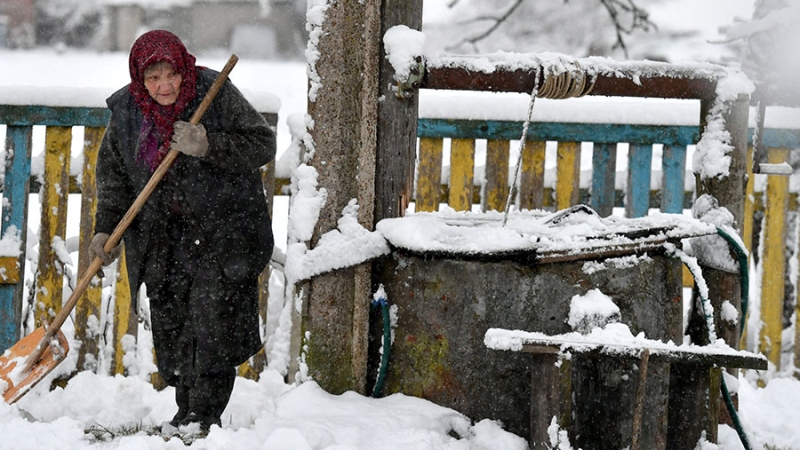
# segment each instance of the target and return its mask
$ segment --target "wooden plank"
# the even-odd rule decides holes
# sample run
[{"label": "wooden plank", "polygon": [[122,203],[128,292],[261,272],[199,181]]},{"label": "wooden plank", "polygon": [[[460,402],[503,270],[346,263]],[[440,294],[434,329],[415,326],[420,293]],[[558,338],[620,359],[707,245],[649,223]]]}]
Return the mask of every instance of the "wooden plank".
[{"label": "wooden plank", "polygon": [[[750,256],[753,250],[752,239],[753,241],[754,214],[756,210],[755,179],[753,172],[753,147],[748,145],[746,164],[745,168],[747,175],[747,183],[745,188],[744,211],[744,218],[742,228],[742,239],[745,247],[748,253],[748,261],[750,261]],[[747,327],[743,327],[739,341],[740,348],[746,348],[747,336]],[[800,331],[800,326],[796,328]],[[749,317],[749,309],[747,314]]]},{"label": "wooden plank", "polygon": [[676,348],[675,349],[651,348],[645,346],[633,345],[628,346],[624,345],[598,344],[575,342],[570,344],[559,340],[550,343],[545,340],[541,340],[537,342],[523,343],[522,352],[537,354],[551,354],[564,352],[577,353],[591,357],[610,357],[628,359],[639,359],[643,350],[650,350],[650,359],[680,365],[713,366],[743,368],[761,370],[767,370],[767,361],[759,355],[754,356],[714,352],[694,351]]},{"label": "wooden plank", "polygon": [[433,212],[438,211],[439,205],[439,193],[442,177],[443,139],[439,138],[420,138],[419,143],[419,161],[417,167],[416,200],[416,211],[425,212]]},{"label": "wooden plank", "polygon": [[509,164],[510,142],[505,140],[497,140],[491,139],[487,141],[487,148],[485,178],[485,191],[482,200],[482,210],[487,211],[491,210],[498,211],[504,211],[507,203],[509,192]]},{"label": "wooden plank", "polygon": [[[527,140],[534,141],[625,142],[640,144],[660,143],[672,145],[693,145],[699,140],[699,128],[695,126],[674,126],[586,123],[537,122],[528,131]],[[478,120],[434,119],[419,118],[417,132],[419,137],[447,137],[469,139],[487,138],[503,140],[519,140],[522,134],[523,122],[509,121]]]},{"label": "wooden plank", "polygon": [[[27,233],[22,231],[27,229],[27,215],[29,186],[31,163],[31,147],[32,127],[8,126],[6,130],[6,148],[5,173],[3,185],[4,189],[2,207],[2,232],[4,237],[12,233],[16,234],[21,241],[20,255],[17,259],[21,273],[24,273]],[[21,279],[13,285],[0,284],[0,353],[14,345],[20,339],[20,328],[22,308],[22,297],[25,281]]]},{"label": "wooden plank", "polygon": [[616,143],[595,143],[593,148],[592,163],[591,198],[591,207],[603,217],[610,216],[613,212],[615,192],[616,156]]},{"label": "wooden plank", "polygon": [[[771,147],[794,148],[800,147],[800,129],[764,128],[763,141],[765,147]],[[750,127],[748,130],[748,142],[752,142],[752,139],[754,130]]]},{"label": "wooden plank", "polygon": [[531,379],[530,440],[533,449],[551,449],[548,429],[554,416],[561,429],[569,429],[571,416],[571,360],[563,359],[553,353],[536,357],[531,364]]},{"label": "wooden plank", "polygon": [[138,315],[133,311],[124,245],[117,264],[117,270],[113,292],[114,311],[112,344],[114,349],[114,357],[112,369],[114,374],[127,374],[124,363],[125,351],[125,336],[130,335],[135,341],[138,336]]},{"label": "wooden plank", "polygon": [[7,285],[16,285],[21,279],[20,272],[20,261],[19,257],[13,256],[0,256],[0,284]]},{"label": "wooden plank", "polygon": [[0,105],[0,123],[18,126],[44,125],[51,126],[69,127],[73,126],[106,127],[111,114],[107,108],[71,107],[63,107],[36,105]]},{"label": "wooden plank", "polygon": [[41,326],[43,319],[50,320],[61,310],[64,278],[63,265],[58,258],[54,244],[54,238],[65,240],[67,212],[70,158],[70,150],[72,138],[72,128],[51,126],[46,128],[44,162],[44,179],[40,197],[42,211],[39,232],[39,251],[35,316],[36,326]]},{"label": "wooden plank", "polygon": [[[781,348],[783,324],[783,309],[785,273],[784,244],[785,240],[788,197],[788,177],[782,176],[767,176],[766,205],[764,224],[763,239],[764,244],[762,261],[761,319],[764,324],[760,331],[759,349],[780,371],[781,365]],[[768,153],[768,163],[776,164],[787,161],[789,156],[789,149],[783,148],[769,148]]]},{"label": "wooden plank", "polygon": [[628,158],[628,173],[626,191],[626,217],[635,218],[648,215],[652,156],[652,146],[648,145],[631,144],[629,147]]},{"label": "wooden plank", "polygon": [[[78,264],[78,273],[82,275],[90,265],[88,250],[94,231],[95,224],[94,219],[97,205],[95,169],[100,145],[105,129],[100,127],[86,127],[84,131],[83,162],[81,181],[81,201]],[[85,291],[75,308],[75,339],[81,341],[79,349],[77,366],[79,370],[97,370],[96,364],[99,358],[101,332],[99,328],[101,316],[101,297],[102,285],[100,278],[95,278]]]},{"label": "wooden plank", "polygon": [[670,368],[668,428],[666,449],[694,449],[701,435],[705,434],[709,442],[716,442],[719,409],[721,369],[717,367],[710,368],[701,366],[679,364]]},{"label": "wooden plank", "polygon": [[474,175],[474,165],[475,141],[468,139],[452,139],[451,147],[450,172],[450,192],[448,200],[448,205],[457,211],[470,211],[472,203],[472,195]]},{"label": "wooden plank", "polygon": [[522,166],[520,176],[519,199],[519,205],[520,209],[542,209],[544,205],[544,171],[546,151],[546,142],[542,141],[534,141],[526,143],[522,158]]},{"label": "wooden plank", "polygon": [[580,160],[581,146],[581,142],[559,142],[557,150],[556,199],[555,205],[557,210],[565,209],[578,204],[579,194]]},{"label": "wooden plank", "polygon": [[682,146],[664,145],[662,155],[662,179],[661,188],[662,192],[660,208],[662,212],[676,214],[682,213],[684,204],[684,193],[686,166],[686,147]]}]

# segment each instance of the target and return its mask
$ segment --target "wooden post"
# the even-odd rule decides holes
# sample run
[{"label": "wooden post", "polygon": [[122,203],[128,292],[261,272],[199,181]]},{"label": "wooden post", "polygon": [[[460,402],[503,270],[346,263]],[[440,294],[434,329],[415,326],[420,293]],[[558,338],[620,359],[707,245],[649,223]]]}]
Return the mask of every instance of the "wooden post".
[{"label": "wooden post", "polygon": [[389,28],[401,24],[416,30],[421,30],[423,0],[383,0],[381,9],[380,50],[379,61],[380,67],[378,117],[375,184],[375,204],[374,217],[376,223],[385,218],[402,217],[413,195],[413,186],[417,136],[418,100],[417,95],[402,99],[395,97],[392,87],[396,84],[393,79],[394,71],[386,57],[386,53],[382,43],[382,37]]},{"label": "wooden post", "polygon": [[[696,175],[696,188],[697,196],[708,194],[717,199],[719,206],[727,208],[734,217],[734,227],[741,233],[744,220],[744,207],[747,178],[746,166],[748,142],[747,138],[748,108],[749,98],[745,95],[740,95],[737,100],[729,104],[727,110],[723,115],[727,131],[730,133],[732,150],[728,176],[702,179]],[[688,395],[694,395],[698,398],[708,397],[707,416],[699,413],[692,416],[703,418],[692,423],[684,423],[673,415],[670,416],[670,436],[678,432],[687,439],[697,441],[701,432],[705,430],[710,441],[715,442],[719,418],[720,380],[721,374],[717,368],[708,372],[700,373],[690,368],[685,370],[674,370],[672,376],[670,402],[680,402],[681,390]],[[728,301],[741,312],[741,280],[740,275],[702,266],[704,277],[709,290],[709,298],[714,310],[715,334],[733,347],[737,347],[740,335],[739,327],[727,325],[719,318],[723,302]],[[702,312],[696,307],[691,313],[687,330],[694,343],[701,345],[708,343],[708,334],[701,316]],[[707,124],[706,120],[714,102],[714,98],[701,100],[701,135]],[[698,260],[703,261],[702,255],[698,255]],[[731,257],[735,259],[735,254],[731,251]]]},{"label": "wooden post", "polygon": [[[365,228],[372,229],[375,180],[375,156],[378,95],[378,66],[380,22],[380,2],[376,0],[344,0],[327,4],[317,46],[319,57],[312,69],[318,74],[316,96],[309,98],[308,112],[314,121],[314,128],[310,130],[315,148],[310,164],[319,174],[319,188],[327,190],[327,200],[321,212],[310,243],[312,248],[325,233],[335,229],[344,208],[352,198],[359,203],[358,220]],[[310,375],[327,391],[337,394],[351,389],[364,394],[366,382],[366,356],[371,273],[369,263],[314,277],[305,292],[308,307],[304,314],[304,328],[309,334],[306,358]]]},{"label": "wooden post", "polygon": [[[747,171],[746,166],[748,143],[747,137],[748,99],[747,95],[740,95],[736,101],[731,103],[723,116],[727,130],[731,136],[731,160],[728,176],[702,179],[696,176],[697,195],[709,194],[717,199],[719,206],[727,208],[734,217],[734,227],[741,233],[744,221],[745,194],[747,183]],[[715,312],[715,320],[717,337],[725,340],[729,345],[736,346],[740,337],[738,326],[730,327],[721,327],[722,321],[718,318],[722,303],[728,299],[737,309],[741,310],[741,279],[739,273],[728,273],[703,266],[704,275],[709,289],[709,297]],[[701,131],[705,128],[707,116],[713,104],[713,99],[701,100]],[[704,333],[701,331],[692,335],[693,341],[701,345],[707,339],[699,335]],[[735,255],[732,251],[730,257],[736,260]],[[698,259],[703,260],[702,255],[698,255]]]}]

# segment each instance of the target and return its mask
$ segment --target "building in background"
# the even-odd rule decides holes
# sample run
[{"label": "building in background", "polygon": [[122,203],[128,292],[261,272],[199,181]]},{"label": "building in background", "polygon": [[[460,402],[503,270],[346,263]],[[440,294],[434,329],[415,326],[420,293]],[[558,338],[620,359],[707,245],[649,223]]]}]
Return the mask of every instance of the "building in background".
[{"label": "building in background", "polygon": [[20,48],[25,49],[34,47],[36,43],[35,37],[36,29],[35,17],[36,17],[35,0],[3,0],[0,4],[0,48]]},{"label": "building in background", "polygon": [[180,36],[190,50],[197,53],[219,52],[234,52],[244,57],[259,58],[301,59],[306,45],[305,19],[306,0],[3,0],[0,4],[0,47],[17,48],[32,48],[38,46],[64,47],[127,52],[136,38],[146,31],[160,28],[169,30]]}]

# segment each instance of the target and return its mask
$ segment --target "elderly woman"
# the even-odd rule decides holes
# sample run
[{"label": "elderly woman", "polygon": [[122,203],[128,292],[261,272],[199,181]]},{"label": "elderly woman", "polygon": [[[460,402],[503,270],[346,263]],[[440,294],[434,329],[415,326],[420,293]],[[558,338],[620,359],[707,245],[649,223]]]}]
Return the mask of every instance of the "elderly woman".
[{"label": "elderly woman", "polygon": [[90,246],[90,255],[110,264],[119,254],[119,247],[106,254],[103,245],[171,147],[181,153],[123,236],[133,299],[143,281],[147,289],[157,366],[165,382],[176,389],[177,413],[169,424],[177,426],[199,423],[202,431],[217,423],[229,400],[236,375],[236,367],[262,348],[259,330],[258,299],[258,276],[268,263],[273,249],[271,220],[258,169],[275,157],[275,137],[273,131],[230,81],[226,82],[197,126],[187,122],[214,81],[218,72],[199,66],[178,37],[165,30],[147,32],[134,42],[129,59],[130,83],[106,100],[112,113],[98,156],[96,232]]}]

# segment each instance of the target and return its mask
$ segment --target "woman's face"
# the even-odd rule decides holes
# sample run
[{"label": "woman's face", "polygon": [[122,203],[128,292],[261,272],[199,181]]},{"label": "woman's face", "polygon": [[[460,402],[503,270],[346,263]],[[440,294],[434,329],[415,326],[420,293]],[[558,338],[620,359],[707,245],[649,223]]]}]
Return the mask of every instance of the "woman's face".
[{"label": "woman's face", "polygon": [[175,103],[179,94],[182,77],[169,62],[162,61],[149,66],[144,72],[144,84],[150,96],[159,104],[163,106],[171,105]]}]

